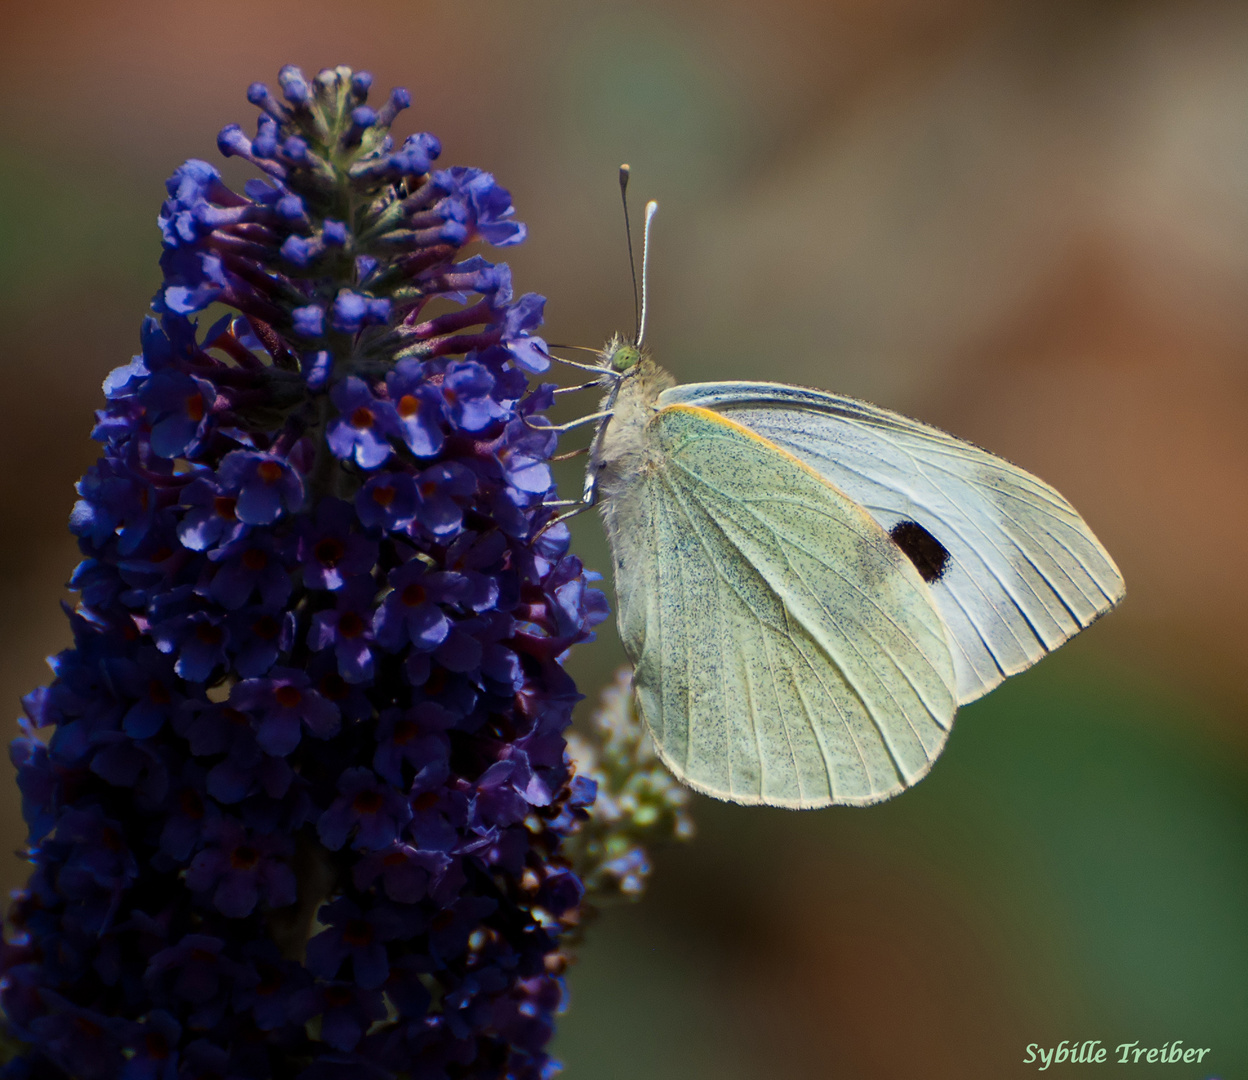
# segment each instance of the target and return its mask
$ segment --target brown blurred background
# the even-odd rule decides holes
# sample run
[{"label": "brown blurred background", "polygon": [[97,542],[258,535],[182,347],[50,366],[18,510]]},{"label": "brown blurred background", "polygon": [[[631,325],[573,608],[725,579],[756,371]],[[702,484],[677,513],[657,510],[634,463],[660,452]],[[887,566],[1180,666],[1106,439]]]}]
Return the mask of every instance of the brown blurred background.
[{"label": "brown blurred background", "polygon": [[[547,294],[549,339],[593,345],[633,321],[614,169],[629,160],[637,201],[661,199],[652,263],[651,347],[680,380],[758,377],[819,385],[907,412],[995,450],[1055,483],[1081,510],[1125,571],[1126,605],[1059,654],[962,714],[943,759],[917,790],[878,808],[795,814],[695,803],[701,836],[688,848],[659,854],[653,890],[641,905],[605,914],[570,977],[571,1003],[556,1044],[573,1080],[992,1079],[1032,1074],[1024,1047],[1085,1038],[1212,1047],[1203,1066],[1151,1067],[1160,1076],[1240,1076],[1248,1066],[1248,497],[1248,6],[1210,0],[688,0],[684,3],[521,0],[267,4],[6,2],[0,7],[0,437],[8,467],[0,477],[0,690],[13,716],[17,697],[47,677],[42,658],[68,642],[57,599],[77,556],[65,528],[75,479],[95,456],[88,434],[103,375],[136,351],[139,323],[158,280],[156,215],[167,174],[190,155],[216,161],[215,132],[226,122],[255,123],[244,89],[291,61],[309,72],[342,61],[414,92],[399,131],[431,129],[444,140],[444,162],[485,166],[510,187],[531,239],[510,256],[519,289]],[[590,695],[621,659],[611,631],[572,662]],[[588,564],[607,566],[598,524],[584,518],[575,539]],[[23,840],[15,792],[4,780],[3,839],[10,851]],[[3,865],[10,888],[25,876],[15,859]]]}]

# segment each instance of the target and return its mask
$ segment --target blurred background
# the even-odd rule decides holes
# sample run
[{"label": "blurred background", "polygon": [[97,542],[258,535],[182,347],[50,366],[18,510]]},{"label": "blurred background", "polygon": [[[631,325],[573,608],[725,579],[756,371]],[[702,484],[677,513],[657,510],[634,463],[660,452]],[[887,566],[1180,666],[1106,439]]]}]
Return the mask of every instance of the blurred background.
[{"label": "blurred background", "polygon": [[[216,160],[215,132],[228,121],[255,124],[244,88],[293,61],[309,72],[343,62],[414,92],[398,131],[433,130],[444,140],[444,161],[490,168],[511,189],[531,239],[508,254],[519,290],[546,294],[548,339],[595,346],[633,321],[615,167],[631,162],[636,201],[661,200],[651,262],[651,348],[681,381],[756,377],[816,385],[868,399],[939,425],[1024,465],[1068,495],[1119,562],[1129,586],[1124,606],[1043,664],[962,713],[941,762],[915,790],[881,807],[795,814],[696,801],[697,841],[658,853],[653,889],[640,905],[604,912],[569,978],[571,1004],[555,1043],[572,1080],[973,1079],[1032,1075],[1024,1048],[1087,1039],[1211,1047],[1203,1066],[1150,1066],[1150,1076],[1248,1076],[1248,323],[1248,5],[1214,0],[631,0],[301,3],[4,1],[0,19],[0,443],[8,466],[0,475],[0,693],[11,715],[69,636],[57,603],[77,555],[65,527],[75,480],[95,456],[88,435],[103,376],[137,350],[139,324],[156,284],[162,180],[187,156]],[[571,660],[582,689],[592,697],[622,659],[611,628]],[[575,545],[590,566],[608,567],[601,531],[589,514],[576,522]],[[10,777],[0,782],[4,850],[23,842],[15,792]],[[7,888],[25,877],[16,857],[1,866]]]}]

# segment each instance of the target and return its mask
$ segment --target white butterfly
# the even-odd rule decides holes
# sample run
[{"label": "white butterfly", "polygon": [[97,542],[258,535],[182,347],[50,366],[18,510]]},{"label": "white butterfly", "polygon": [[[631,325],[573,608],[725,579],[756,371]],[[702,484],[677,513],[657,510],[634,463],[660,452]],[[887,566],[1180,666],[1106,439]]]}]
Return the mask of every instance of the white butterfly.
[{"label": "white butterfly", "polygon": [[892,796],[925,776],[945,744],[956,710],[1037,661],[1114,606],[1125,593],[1119,569],[1076,511],[1058,492],[1026,471],[942,431],[861,401],[783,384],[730,382],[678,385],[637,346],[614,340],[600,356],[602,378],[613,382],[598,418],[582,502],[600,504],[613,557],[621,638],[634,670],[635,697],[663,761],[692,788],[733,802],[800,808],[872,803]]}]

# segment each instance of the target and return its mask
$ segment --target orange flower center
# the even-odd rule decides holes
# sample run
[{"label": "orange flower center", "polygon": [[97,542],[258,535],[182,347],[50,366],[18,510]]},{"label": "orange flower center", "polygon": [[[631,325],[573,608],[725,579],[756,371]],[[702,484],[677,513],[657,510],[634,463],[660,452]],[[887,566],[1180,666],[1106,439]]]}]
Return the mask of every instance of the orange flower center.
[{"label": "orange flower center", "polygon": [[244,567],[249,570],[255,572],[263,570],[268,565],[268,555],[264,550],[255,548],[250,548],[243,555],[241,560]]},{"label": "orange flower center", "polygon": [[383,802],[381,794],[377,791],[367,790],[359,793],[354,799],[352,805],[357,812],[370,814],[375,813],[381,809]]},{"label": "orange flower center", "polygon": [[257,468],[257,474],[262,481],[266,484],[272,484],[279,480],[283,475],[283,471],[280,465],[274,461],[263,461]]}]

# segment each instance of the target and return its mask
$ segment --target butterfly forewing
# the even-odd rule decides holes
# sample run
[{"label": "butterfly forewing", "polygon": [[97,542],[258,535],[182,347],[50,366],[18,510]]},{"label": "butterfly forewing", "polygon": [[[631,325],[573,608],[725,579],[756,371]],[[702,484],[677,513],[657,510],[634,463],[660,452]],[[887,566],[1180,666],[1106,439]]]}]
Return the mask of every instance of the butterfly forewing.
[{"label": "butterfly forewing", "polygon": [[651,464],[617,500],[629,521],[615,540],[623,638],[634,664],[638,700],[664,759],[682,779],[705,792],[738,802],[800,807],[871,802],[895,793],[924,775],[944,743],[956,707],[953,662],[943,623],[920,576],[882,529],[854,503],[788,454],[750,432],[704,409],[676,407],[659,411],[644,429]]},{"label": "butterfly forewing", "polygon": [[1124,595],[1123,581],[1117,567],[1076,511],[1058,492],[1024,470],[939,430],[853,399],[777,384],[721,383],[680,386],[664,391],[659,403],[667,407],[685,403],[712,409],[786,449],[859,504],[884,528],[904,537],[913,521],[949,554],[928,584],[953,645],[959,703],[976,699],[1009,676],[1028,667],[1112,607]]}]

